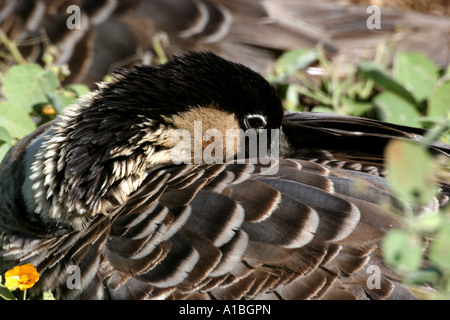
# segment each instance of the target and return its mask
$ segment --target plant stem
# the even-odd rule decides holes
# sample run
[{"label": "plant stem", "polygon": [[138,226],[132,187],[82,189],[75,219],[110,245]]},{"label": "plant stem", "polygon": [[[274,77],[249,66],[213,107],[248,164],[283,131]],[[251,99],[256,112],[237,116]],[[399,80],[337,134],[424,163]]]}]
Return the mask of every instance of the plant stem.
[{"label": "plant stem", "polygon": [[168,41],[167,35],[163,33],[157,33],[153,38],[153,47],[158,58],[160,64],[165,64],[168,60],[163,47],[164,43]]},{"label": "plant stem", "polygon": [[19,51],[16,44],[8,38],[4,32],[0,30],[0,42],[6,47],[13,57],[15,61],[19,63],[20,64],[25,64],[26,62],[25,60]]}]

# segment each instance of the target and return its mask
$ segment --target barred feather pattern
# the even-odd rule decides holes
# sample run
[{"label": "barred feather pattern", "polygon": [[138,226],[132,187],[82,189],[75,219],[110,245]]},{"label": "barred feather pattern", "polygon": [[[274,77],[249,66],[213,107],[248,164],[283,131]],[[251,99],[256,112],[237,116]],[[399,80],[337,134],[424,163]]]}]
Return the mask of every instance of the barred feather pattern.
[{"label": "barred feather pattern", "polygon": [[[104,136],[97,138],[105,141],[101,142],[90,140],[90,149],[97,149],[96,154],[105,153],[102,158],[92,161],[93,155],[79,147],[86,144],[79,132],[86,134],[96,127],[96,123],[90,124],[86,121],[82,122],[83,128],[76,131],[80,126],[79,119],[83,117],[83,108],[87,107],[95,99],[98,92],[93,92],[80,99],[78,103],[66,108],[65,114],[58,119],[53,127],[38,141],[39,151],[29,157],[34,162],[29,164],[31,170],[29,180],[26,181],[26,194],[34,194],[34,199],[29,200],[29,211],[35,211],[50,222],[57,222],[63,224],[69,224],[79,230],[93,216],[100,212],[105,214],[116,204],[125,202],[130,194],[137,189],[147,175],[149,167],[153,165],[152,159],[155,161],[170,157],[170,152],[166,149],[155,151],[155,146],[150,146],[151,142],[164,135],[164,131],[155,121],[144,119],[145,126],[141,124],[135,124],[142,127],[134,130],[136,135],[129,138],[126,145],[108,151],[104,150],[108,145]],[[105,159],[111,160],[108,169],[102,170],[98,168],[105,165]],[[96,186],[90,190],[81,191],[86,183]],[[85,163],[75,169],[74,163]],[[74,170],[82,170],[75,174]],[[81,171],[86,174],[80,176]],[[34,210],[34,203],[38,205]],[[101,175],[99,171],[105,171]]]},{"label": "barred feather pattern", "polygon": [[[272,87],[257,73],[210,53],[191,53],[159,67],[143,67],[121,72],[121,78],[100,88],[100,92],[87,97],[70,108],[64,116],[39,128],[12,147],[0,165],[0,273],[24,263],[35,264],[41,279],[29,290],[30,297],[37,297],[45,290],[51,290],[58,299],[405,299],[415,297],[400,283],[401,277],[384,265],[380,247],[384,234],[390,229],[404,227],[401,211],[405,205],[390,192],[385,176],[383,150],[390,139],[421,140],[426,131],[367,119],[321,113],[283,112],[281,102]],[[242,126],[245,116],[257,114],[264,119],[269,129],[278,128],[283,132],[280,158],[266,165],[249,157],[247,163],[179,164],[150,158],[136,188],[105,210],[94,211],[81,225],[66,223],[62,216],[73,222],[74,199],[78,199],[81,206],[88,206],[89,194],[101,190],[103,179],[108,180],[115,153],[140,155],[139,145],[161,146],[150,133],[163,133],[169,130],[164,119],[176,114],[181,119],[192,107],[208,109],[208,118],[223,114],[233,114],[231,127]],[[432,210],[448,205],[450,186],[448,181],[439,181],[440,190],[435,200],[417,211]],[[450,158],[450,146],[436,142],[429,147],[433,153]],[[368,266],[380,268],[379,286],[368,285]],[[61,201],[53,219],[47,219],[48,202]],[[56,194],[49,186],[65,187],[77,195]],[[122,177],[120,169],[113,172],[113,176]],[[77,181],[71,187],[66,184],[73,178]],[[58,172],[59,160],[65,169]],[[73,153],[71,157],[59,157],[69,152]],[[132,163],[138,170],[143,163]]]},{"label": "barred feather pattern", "polygon": [[[356,229],[365,229],[381,237],[383,233],[380,228],[360,221],[361,213],[357,206],[333,192],[333,183],[326,166],[310,163],[302,167],[303,160],[297,159],[279,160],[282,170],[277,178],[258,175],[260,165],[235,165],[192,166],[162,170],[148,178],[125,206],[108,216],[101,216],[81,233],[67,233],[51,240],[42,247],[42,242],[32,240],[20,245],[16,250],[26,248],[31,254],[15,257],[13,247],[3,253],[3,259],[17,258],[38,265],[42,280],[34,290],[56,286],[57,297],[91,299],[106,298],[134,299],[141,298],[188,298],[199,295],[210,298],[221,299],[255,298],[263,293],[289,299],[298,298],[318,298],[333,291],[343,281],[364,268],[374,253],[377,238],[366,243],[346,245],[339,243]],[[70,265],[82,267],[81,290],[68,290],[64,280],[65,272],[61,268]],[[308,184],[302,179],[303,175],[320,177],[321,183]],[[393,289],[390,284],[381,295],[388,296]],[[363,291],[365,284],[363,280],[358,289]],[[314,286],[305,285],[305,281],[313,282]]]},{"label": "barred feather pattern", "polygon": [[[383,264],[379,244],[386,231],[394,227],[402,228],[401,217],[380,204],[388,198],[394,202],[383,177],[363,165],[357,168],[348,161],[346,165],[336,166],[310,158],[298,148],[297,153],[276,163],[278,169],[275,175],[260,174],[268,165],[253,163],[242,164],[186,165],[161,169],[149,175],[127,202],[108,215],[97,215],[87,228],[80,231],[65,229],[54,230],[45,237],[34,235],[25,238],[2,233],[1,255],[3,262],[15,264],[29,262],[37,266],[42,279],[30,290],[32,296],[44,289],[52,289],[58,298],[73,299],[349,299],[414,298],[399,282],[399,277]],[[284,125],[287,133],[295,126],[299,131],[315,127],[303,121],[336,123],[335,128],[350,139],[360,137],[354,133],[338,128],[344,120],[350,125],[362,125],[351,118],[286,113]],[[66,268],[73,264],[81,269],[81,289],[68,289]],[[372,289],[367,285],[368,275],[367,266],[376,265],[383,271],[380,288]],[[373,135],[384,141],[388,133],[400,132],[376,122],[361,120],[365,125],[372,124],[384,133]],[[297,139],[292,134],[291,141],[294,146]],[[442,194],[450,194],[447,185]]]}]

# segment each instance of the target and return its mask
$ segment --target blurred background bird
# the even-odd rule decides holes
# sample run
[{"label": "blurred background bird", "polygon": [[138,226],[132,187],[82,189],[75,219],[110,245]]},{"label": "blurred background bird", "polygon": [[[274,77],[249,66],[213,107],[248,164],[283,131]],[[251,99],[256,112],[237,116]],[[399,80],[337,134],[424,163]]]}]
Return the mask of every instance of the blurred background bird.
[{"label": "blurred background bird", "polygon": [[[369,1],[342,1],[320,0],[316,1],[298,0],[257,1],[237,0],[161,0],[141,1],[137,0],[121,1],[112,0],[92,1],[53,1],[23,0],[1,2],[0,29],[12,40],[17,42],[22,53],[28,61],[41,61],[42,53],[51,45],[55,45],[57,49],[55,64],[68,64],[71,72],[65,83],[82,82],[93,88],[93,82],[98,81],[118,67],[128,66],[139,63],[148,64],[160,63],[154,50],[156,41],[161,43],[167,56],[194,50],[207,50],[234,61],[242,63],[265,75],[271,69],[274,59],[286,50],[296,48],[311,48],[319,45],[340,65],[354,63],[363,58],[371,58],[381,39],[391,39],[397,49],[424,52],[438,64],[445,65],[449,62],[450,31],[449,8],[446,1],[378,1],[371,2],[383,7],[379,29],[368,29],[367,21],[372,12],[367,12]],[[78,22],[73,20],[75,14],[80,14]],[[422,11],[400,10],[406,7]],[[78,5],[79,11],[74,10],[70,5]],[[68,19],[72,27],[68,28]],[[80,24],[75,28],[75,22]]]},{"label": "blurred background bird", "polygon": [[[33,263],[40,275],[40,280],[29,292],[33,298],[48,289],[59,299],[254,299],[409,299],[415,296],[399,283],[400,277],[385,265],[381,253],[381,240],[388,229],[405,227],[401,212],[408,207],[391,193],[385,177],[383,150],[390,139],[397,138],[419,142],[424,131],[366,119],[316,113],[284,113],[276,90],[258,73],[210,53],[190,53],[156,67],[142,66],[117,72],[113,79],[65,110],[63,115],[39,128],[13,146],[3,161],[0,171],[0,236],[0,272],[25,263]],[[175,164],[185,160],[176,150],[173,136],[178,129],[194,132],[194,121],[202,121],[201,141],[206,130],[216,128],[225,136],[228,129],[257,130],[281,129],[280,156],[268,165],[261,161],[242,164],[231,161],[239,150],[223,151],[224,162]],[[439,180],[440,191],[433,200],[412,210],[418,213],[447,205],[450,192],[449,181]],[[379,286],[367,286],[369,265],[380,269]],[[431,146],[433,152],[448,157],[450,150],[448,145],[436,143]],[[68,278],[74,265],[78,270],[77,286]],[[198,136],[193,135],[190,140],[194,145]],[[203,154],[208,145],[201,144]]]}]

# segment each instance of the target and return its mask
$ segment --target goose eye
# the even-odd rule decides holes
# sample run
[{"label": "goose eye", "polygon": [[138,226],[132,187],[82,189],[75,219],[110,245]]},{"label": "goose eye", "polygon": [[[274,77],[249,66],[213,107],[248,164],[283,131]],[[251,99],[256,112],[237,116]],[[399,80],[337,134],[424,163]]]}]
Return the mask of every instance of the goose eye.
[{"label": "goose eye", "polygon": [[267,122],[264,116],[256,114],[249,114],[251,115],[246,115],[244,120],[244,124],[247,130],[248,129],[261,129],[266,127],[267,123]]}]

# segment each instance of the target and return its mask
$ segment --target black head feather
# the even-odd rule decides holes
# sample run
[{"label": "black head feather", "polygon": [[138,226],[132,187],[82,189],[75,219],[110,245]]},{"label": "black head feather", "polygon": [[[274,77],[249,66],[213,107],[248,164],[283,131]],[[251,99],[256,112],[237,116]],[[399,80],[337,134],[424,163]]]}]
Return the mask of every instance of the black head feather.
[{"label": "black head feather", "polygon": [[[209,107],[234,115],[234,127],[237,120],[241,128],[245,129],[245,114],[260,114],[267,122],[265,128],[270,129],[280,127],[283,113],[280,100],[275,91],[265,79],[257,73],[242,65],[225,60],[211,53],[191,53],[157,67],[147,66],[139,66],[131,70],[122,70],[116,73],[112,82],[101,84],[99,90],[73,106],[58,120],[51,130],[54,135],[44,146],[40,156],[40,160],[33,170],[42,181],[41,203],[48,203],[55,199],[65,206],[69,214],[83,219],[100,211],[105,213],[125,201],[129,194],[137,188],[149,172],[159,166],[170,164],[169,148],[161,142],[171,138],[167,135],[172,124],[168,118],[196,108]],[[60,220],[57,205],[55,209],[43,208],[41,210],[53,212]],[[75,223],[80,225],[83,221]],[[46,172],[45,176],[40,172]]]},{"label": "black head feather", "polygon": [[[123,148],[143,141],[142,125],[151,130],[156,130],[158,125],[165,122],[165,116],[183,113],[191,108],[214,105],[218,109],[236,115],[241,128],[245,129],[244,118],[246,114],[262,114],[267,120],[266,129],[279,128],[283,114],[281,102],[274,88],[259,74],[240,64],[231,62],[209,52],[193,52],[176,58],[161,66],[138,66],[133,69],[120,69],[114,75],[115,81],[103,85],[92,101],[80,110],[78,116],[74,117],[71,122],[81,124],[74,127],[72,135],[73,143],[84,151],[74,151],[78,163],[80,154],[96,153],[94,158],[102,162],[100,166],[104,166],[103,159],[107,161],[112,149]],[[92,167],[92,161],[86,160],[86,168]],[[151,128],[148,119],[157,120]]]},{"label": "black head feather", "polygon": [[236,114],[238,119],[242,120],[244,115],[250,113],[266,115],[268,120],[268,128],[279,128],[283,113],[280,99],[272,86],[258,73],[240,64],[231,62],[209,52],[193,52],[182,56],[177,57],[165,64],[157,67],[147,66],[138,66],[133,69],[124,69],[117,71],[116,75],[121,79],[109,85],[101,91],[96,102],[92,104],[91,108],[97,109],[104,106],[108,109],[116,111],[124,110],[125,112],[136,111],[155,119],[161,120],[161,116],[179,113],[185,111],[190,107],[205,106],[214,104],[221,110]]}]

